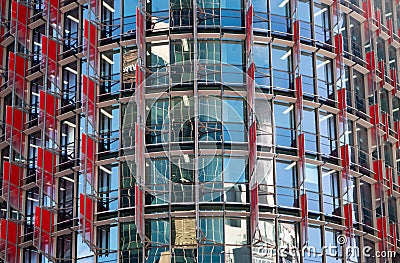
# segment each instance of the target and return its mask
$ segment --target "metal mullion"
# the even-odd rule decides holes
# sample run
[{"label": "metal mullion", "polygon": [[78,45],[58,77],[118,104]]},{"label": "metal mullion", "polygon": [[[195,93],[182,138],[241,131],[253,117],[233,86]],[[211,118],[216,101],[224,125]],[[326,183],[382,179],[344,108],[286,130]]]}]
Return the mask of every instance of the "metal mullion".
[{"label": "metal mullion", "polygon": [[194,130],[195,128],[194,141],[195,147],[194,152],[194,156],[195,164],[194,168],[195,200],[195,207],[196,229],[196,233],[197,241],[196,246],[197,254],[197,258],[199,257],[200,241],[201,234],[200,221],[200,208],[199,201],[200,203],[199,166],[199,108],[200,105],[199,100],[198,80],[199,62],[199,54],[198,27],[198,22],[197,11],[198,5],[196,0],[193,0],[193,36],[193,62],[194,92],[194,106]]}]

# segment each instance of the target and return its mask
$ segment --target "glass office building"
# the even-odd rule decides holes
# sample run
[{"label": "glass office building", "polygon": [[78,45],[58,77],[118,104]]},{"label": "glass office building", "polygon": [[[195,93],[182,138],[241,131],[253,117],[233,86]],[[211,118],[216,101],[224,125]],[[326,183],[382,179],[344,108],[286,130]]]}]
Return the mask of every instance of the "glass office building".
[{"label": "glass office building", "polygon": [[[399,252],[400,184],[400,85],[399,81],[400,31],[400,0],[24,0],[0,0],[0,172],[0,262],[18,263],[65,262],[177,263],[274,262],[400,262]],[[335,245],[337,250],[326,250]]]}]

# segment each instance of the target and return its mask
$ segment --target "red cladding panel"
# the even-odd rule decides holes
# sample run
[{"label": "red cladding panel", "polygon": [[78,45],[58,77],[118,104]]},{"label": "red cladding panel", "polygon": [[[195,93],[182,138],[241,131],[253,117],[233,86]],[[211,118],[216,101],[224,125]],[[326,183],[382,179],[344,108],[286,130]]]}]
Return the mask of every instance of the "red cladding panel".
[{"label": "red cladding panel", "polygon": [[87,181],[93,186],[95,184],[94,179],[95,179],[94,175],[95,169],[94,170],[95,158],[95,141],[89,136],[88,136],[84,133],[82,133],[82,142],[81,146],[82,152],[81,165],[81,169],[86,176]]},{"label": "red cladding panel", "polygon": [[376,69],[375,55],[374,51],[369,51],[371,52],[366,53],[366,57],[367,65],[368,70],[373,71]]},{"label": "red cladding panel", "polygon": [[397,90],[397,73],[396,68],[392,68],[394,69],[390,69],[390,76],[392,80],[391,85],[395,88],[392,91],[392,95],[394,96],[396,94]]},{"label": "red cladding panel", "polygon": [[42,252],[48,255],[52,255],[53,239],[52,235],[53,229],[55,222],[55,215],[47,209],[41,208],[37,206],[35,209],[35,219],[34,224],[35,228],[34,233],[34,245]]},{"label": "red cladding panel", "polygon": [[13,128],[14,130],[21,131],[23,130],[24,120],[24,114],[21,110],[17,109],[14,108],[10,106],[6,106],[6,125],[7,125]]},{"label": "red cladding panel", "polygon": [[294,55],[293,54],[294,62],[294,66],[296,69],[300,62],[300,20],[299,22],[298,20],[294,22],[293,27],[293,37],[294,45],[293,49]]},{"label": "red cladding panel", "polygon": [[387,140],[388,139],[389,131],[389,115],[385,113],[383,114],[382,115],[382,120],[383,128],[385,133],[384,138],[384,140]]},{"label": "red cladding panel", "polygon": [[55,198],[55,194],[54,175],[53,175],[55,171],[54,167],[56,166],[56,154],[48,150],[42,148],[38,148],[37,169],[38,176],[37,185],[42,188],[45,194],[53,199]]},{"label": "red cladding panel", "polygon": [[45,123],[46,125],[45,127],[47,132],[47,128],[56,129],[56,124],[57,120],[56,119],[58,104],[58,100],[54,95],[47,93],[42,90],[40,92],[39,99],[40,101],[39,106],[40,110],[39,123],[41,124]]},{"label": "red cladding panel", "polygon": [[393,192],[393,169],[391,167],[387,167],[386,170],[386,176],[388,183],[388,188],[389,188],[386,195],[391,196]]},{"label": "red cladding panel", "polygon": [[5,240],[7,239],[8,243],[13,244],[19,244],[19,238],[21,234],[20,227],[18,224],[12,221],[4,219],[1,219],[1,239]]},{"label": "red cladding panel", "polygon": [[301,214],[302,220],[301,225],[302,223],[303,237],[303,244],[305,244],[308,238],[308,203],[307,194],[303,194],[300,196]]},{"label": "red cladding panel", "polygon": [[96,122],[95,113],[95,97],[97,93],[97,87],[96,83],[85,75],[83,75],[83,105],[86,112],[87,110],[88,117],[92,124]]},{"label": "red cladding panel", "polygon": [[353,209],[352,204],[347,204],[345,205],[344,206],[344,216],[345,220],[346,232],[347,236],[350,237],[352,233],[353,227]]},{"label": "red cladding panel", "polygon": [[381,16],[381,10],[379,9],[377,9],[375,13],[376,25],[378,28],[377,35],[379,35],[382,31]]},{"label": "red cladding panel", "polygon": [[305,157],[305,140],[304,133],[301,134],[299,134],[297,140],[298,138],[298,152],[301,164],[302,167]]},{"label": "red cladding panel", "polygon": [[6,201],[9,198],[8,202],[17,210],[21,208],[22,200],[22,192],[19,188],[22,184],[23,169],[19,166],[5,161],[3,167],[3,178],[2,189],[3,197]]},{"label": "red cladding panel", "polygon": [[367,19],[371,18],[372,16],[372,7],[371,0],[367,0],[366,2],[363,2],[364,17]]},{"label": "red cladding panel", "polygon": [[27,62],[22,56],[17,55],[12,52],[9,52],[9,66],[8,77],[9,85],[14,85],[15,90],[17,95],[23,99],[24,101],[27,88],[27,82],[25,81],[25,77],[26,71],[28,67]]},{"label": "red cladding panel", "polygon": [[378,182],[375,184],[375,192],[376,198],[382,197],[381,196],[380,186],[382,185],[383,181],[383,164],[382,160],[374,160],[373,163],[374,179]]},{"label": "red cladding panel", "polygon": [[[248,69],[247,75],[247,81],[248,89],[247,93],[248,101],[248,106],[250,110],[249,109],[249,114],[251,114],[253,113],[254,95],[254,91],[255,85],[254,81],[255,77],[255,64],[256,63],[252,62]],[[253,118],[249,119],[252,120],[252,119]]]},{"label": "red cladding panel", "polygon": [[346,118],[347,108],[346,89],[341,89],[339,90],[338,91],[338,109],[340,110],[339,114],[340,120],[341,122],[345,122]]},{"label": "red cladding panel", "polygon": [[257,126],[255,120],[250,127],[249,132],[249,172],[251,176],[253,172],[255,167],[257,155],[257,136],[256,138]]},{"label": "red cladding panel", "polygon": [[343,145],[342,147],[341,145],[341,149],[342,167],[343,169],[342,174],[345,179],[347,175],[347,170],[350,165],[350,158],[349,145]]},{"label": "red cladding panel", "polygon": [[21,110],[15,109],[10,106],[6,106],[6,132],[5,137],[7,141],[9,139],[11,143],[16,151],[20,151],[21,149],[24,145],[25,136],[23,134],[24,123],[25,119],[24,114]]},{"label": "red cladding panel", "polygon": [[[48,75],[56,75],[58,70],[57,66],[58,56],[60,53],[60,46],[55,40],[48,38],[44,35],[42,37],[42,66],[48,69],[47,70]],[[46,63],[47,60],[47,65]]]},{"label": "red cladding panel", "polygon": [[28,30],[27,26],[29,17],[29,9],[24,5],[14,0],[12,3],[11,18],[12,22],[11,27],[11,33],[15,35],[17,27],[18,27],[18,41],[22,43],[20,44],[26,45],[26,41],[29,36],[28,34]]},{"label": "red cladding panel", "polygon": [[145,30],[145,18],[143,14],[139,8],[137,8],[136,11],[136,32],[138,32],[138,34],[136,36],[137,44],[139,51],[140,54],[142,54],[145,48],[145,40],[144,36]]},{"label": "red cladding panel", "polygon": [[59,25],[60,21],[59,2],[59,0],[44,0],[44,3],[43,14],[46,18],[48,14],[49,16],[50,22],[53,24]]},{"label": "red cladding panel", "polygon": [[382,218],[377,218],[377,224],[378,234],[378,238],[379,238],[383,239],[387,237],[387,222],[386,217],[380,217]]},{"label": "red cladding panel", "polygon": [[392,18],[390,18],[387,20],[387,24],[389,36],[389,41],[388,39],[389,45],[393,42],[394,35],[393,34],[393,22]]},{"label": "red cladding panel", "polygon": [[390,234],[392,238],[392,245],[393,243],[392,251],[396,251],[397,249],[397,224],[390,224]]},{"label": "red cladding panel", "polygon": [[91,161],[94,161],[95,157],[95,153],[94,146],[95,148],[94,140],[89,136],[88,136],[84,133],[82,133],[82,154],[86,157]]},{"label": "red cladding panel", "polygon": [[248,57],[251,51],[252,43],[252,37],[253,19],[253,6],[251,5],[248,9],[247,13],[246,14],[246,45]]},{"label": "red cladding panel", "polygon": [[371,105],[370,108],[370,123],[374,126],[375,126],[379,125],[379,105],[377,104],[373,105]]},{"label": "red cladding panel", "polygon": [[255,233],[258,225],[259,219],[259,205],[258,185],[256,182],[255,184],[251,190],[250,189],[251,201],[251,219],[250,217],[251,223],[251,229],[252,237]]},{"label": "red cladding panel", "polygon": [[85,55],[88,59],[90,64],[93,68],[97,68],[97,59],[98,55],[97,48],[97,38],[98,40],[97,31],[97,27],[92,23],[85,19],[84,22],[84,47]]},{"label": "red cladding panel", "polygon": [[95,14],[98,14],[99,9],[99,5],[97,0],[91,0],[90,3],[90,7]]},{"label": "red cladding panel", "polygon": [[377,160],[373,161],[373,167],[375,175],[374,174],[374,179],[379,182],[383,181],[383,164],[382,160]]},{"label": "red cladding panel", "polygon": [[139,187],[138,185],[135,185],[135,223],[137,227],[138,233],[141,239],[144,240],[145,236],[144,235],[144,207],[143,192]]},{"label": "red cladding panel", "polygon": [[93,221],[94,209],[95,203],[93,199],[81,193],[80,196],[80,223],[83,230],[85,239],[90,242],[92,243],[94,240],[94,232]]},{"label": "red cladding panel", "polygon": [[343,52],[343,37],[341,33],[335,36],[335,51],[337,56],[340,57],[342,56]]},{"label": "red cladding panel", "polygon": [[396,143],[396,147],[399,148],[400,146],[400,121],[396,121],[398,122],[394,122],[394,127],[396,134],[397,132],[396,137],[397,141]]},{"label": "red cladding panel", "polygon": [[296,105],[296,111],[298,118],[298,120],[300,120],[302,116],[303,106],[303,92],[302,81],[302,77],[301,75],[297,77],[295,81],[296,87],[296,102],[295,107]]},{"label": "red cladding panel", "polygon": [[381,82],[381,86],[382,88],[385,82],[385,64],[383,60],[379,61],[378,64],[379,76],[382,80]]}]

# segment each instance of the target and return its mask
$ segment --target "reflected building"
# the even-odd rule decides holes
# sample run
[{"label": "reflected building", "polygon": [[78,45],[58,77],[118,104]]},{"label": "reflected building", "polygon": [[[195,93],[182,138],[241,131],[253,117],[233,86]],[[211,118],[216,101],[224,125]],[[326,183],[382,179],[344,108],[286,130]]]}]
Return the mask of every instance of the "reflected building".
[{"label": "reflected building", "polygon": [[[399,54],[400,44],[400,1],[386,0],[100,0],[81,1],[60,0],[0,0],[0,102],[1,106],[0,172],[0,262],[21,263],[117,262],[126,263],[220,263],[381,262],[374,258],[344,254],[346,246],[371,247],[371,251],[398,251],[399,224],[400,118]],[[340,235],[347,237],[347,243],[335,254],[324,253],[323,246],[337,246]],[[302,255],[300,251],[307,245],[314,247],[318,257]],[[398,257],[385,260],[398,263]]]}]

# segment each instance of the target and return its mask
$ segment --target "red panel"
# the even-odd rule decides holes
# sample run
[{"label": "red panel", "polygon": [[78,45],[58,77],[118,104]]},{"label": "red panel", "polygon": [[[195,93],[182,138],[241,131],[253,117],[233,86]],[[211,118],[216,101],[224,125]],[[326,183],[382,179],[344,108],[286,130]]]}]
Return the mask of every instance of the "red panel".
[{"label": "red panel", "polygon": [[99,10],[99,2],[98,4],[97,0],[91,0],[90,3],[90,7],[93,12],[97,15]]},{"label": "red panel", "polygon": [[94,68],[97,68],[98,53],[97,48],[97,42],[98,37],[97,28],[94,24],[85,19],[84,22],[84,51],[85,55],[88,59],[89,64]]},{"label": "red panel", "polygon": [[380,241],[379,244],[379,248],[382,252],[384,249],[385,240],[387,239],[387,222],[386,217],[380,217],[382,218],[377,218],[377,224],[378,234],[378,238],[382,239],[381,243]]},{"label": "red panel", "polygon": [[300,196],[301,214],[302,220],[301,222],[303,234],[303,244],[306,244],[308,239],[308,203],[307,194],[303,194]]},{"label": "red panel", "polygon": [[397,225],[395,222],[394,224],[390,224],[390,234],[392,238],[392,242],[393,246],[392,247],[392,251],[396,251],[397,249]]},{"label": "red panel", "polygon": [[17,95],[24,100],[26,99],[27,89],[27,83],[25,79],[25,75],[28,68],[28,61],[21,56],[17,55],[12,52],[9,52],[9,64],[8,69],[9,67],[8,76],[8,81],[10,86],[12,85],[15,90]]},{"label": "red panel", "polygon": [[388,182],[388,186],[389,190],[387,191],[387,195],[390,196],[392,195],[393,191],[393,169],[391,167],[387,167],[386,170],[386,177]]},{"label": "red panel", "polygon": [[91,198],[81,193],[80,196],[80,225],[84,234],[84,236],[85,240],[91,243],[93,243],[94,239],[94,229],[93,225],[94,213],[95,201]]},{"label": "red panel", "polygon": [[399,148],[400,144],[400,121],[396,121],[398,122],[394,122],[394,127],[396,134],[397,132],[396,137],[397,141],[396,143],[396,147]]},{"label": "red panel", "polygon": [[13,221],[8,220],[4,219],[1,219],[1,223],[0,224],[1,228],[0,247],[2,251],[3,252],[4,252],[7,258],[7,262],[14,263],[19,263],[19,254],[20,250],[16,245],[20,243],[21,230],[20,225],[19,225]]},{"label": "red panel", "polygon": [[300,23],[299,21],[295,21],[293,25],[293,37],[294,45],[293,50],[294,54],[293,59],[294,57],[294,68],[296,69],[298,66],[300,62]]},{"label": "red panel", "polygon": [[145,35],[144,37],[145,29],[145,19],[144,15],[138,7],[136,10],[136,32],[138,32],[136,36],[137,44],[139,52],[139,54],[143,54],[145,49]]},{"label": "red panel", "polygon": [[382,120],[383,128],[385,133],[384,136],[384,140],[387,140],[388,139],[389,131],[389,117],[387,113],[383,113],[382,116]]},{"label": "red panel", "polygon": [[54,200],[55,198],[55,191],[54,176],[56,164],[56,154],[48,150],[42,148],[38,148],[37,166],[37,170],[38,178],[37,183],[38,187],[42,188],[43,192],[48,196]]},{"label": "red panel", "polygon": [[88,136],[84,133],[82,133],[82,138],[81,147],[82,151],[81,160],[81,169],[86,176],[87,181],[93,186],[95,185],[95,180],[94,182],[95,177],[94,175],[95,169],[94,164],[95,166],[95,141],[89,136]]},{"label": "red panel", "polygon": [[40,103],[39,104],[40,113],[39,118],[39,126],[41,126],[41,128],[45,129],[47,134],[52,138],[54,139],[56,138],[57,124],[57,120],[56,118],[57,114],[57,110],[59,101],[58,100],[54,95],[47,93],[42,90],[41,89],[39,96]]},{"label": "red panel", "polygon": [[382,160],[376,160],[374,161],[373,162],[374,175],[374,179],[379,182],[382,182],[383,180],[383,164]]},{"label": "red panel", "polygon": [[338,57],[341,57],[343,54],[343,36],[341,33],[337,35],[335,35],[335,52]]},{"label": "red panel", "polygon": [[250,57],[250,55],[252,47],[252,40],[253,22],[253,7],[251,4],[247,11],[246,16],[246,43],[247,57]]},{"label": "red panel", "polygon": [[41,252],[51,256],[53,255],[52,250],[53,244],[53,240],[52,233],[54,232],[55,218],[55,214],[49,210],[36,206],[35,210],[34,225],[35,228],[34,233],[34,244]]},{"label": "red panel", "polygon": [[370,123],[374,126],[378,126],[379,124],[379,105],[377,104],[373,105],[371,105],[370,108]]},{"label": "red panel", "polygon": [[[42,35],[42,67],[46,68],[48,76],[49,75],[57,76],[58,71],[57,63],[58,59],[58,55],[60,54],[60,45],[54,40],[50,38],[48,38],[44,35]],[[47,60],[47,65],[46,63]]]},{"label": "red panel", "polygon": [[25,114],[20,110],[15,108],[13,108],[10,106],[6,106],[6,129],[5,138],[6,140],[10,140],[10,142],[13,146],[14,150],[18,151],[22,150],[22,149],[24,145],[25,137],[22,132],[24,127],[25,118]]},{"label": "red panel", "polygon": [[385,64],[383,60],[379,61],[378,63],[379,77],[382,79],[380,83],[380,85],[382,88],[385,82]]},{"label": "red panel", "polygon": [[348,168],[350,165],[350,160],[349,145],[347,144],[342,146],[341,145],[341,150],[342,166],[343,170],[342,171],[342,176],[343,178],[347,178],[347,172]]},{"label": "red panel", "polygon": [[138,232],[139,235],[142,240],[145,240],[144,227],[144,207],[143,192],[136,183],[135,188],[135,222]]},{"label": "red panel", "polygon": [[373,71],[375,71],[376,67],[375,56],[374,51],[369,51],[371,52],[366,53],[366,58],[367,66],[368,70]]},{"label": "red panel", "polygon": [[393,22],[392,18],[389,18],[387,21],[387,25],[389,32],[388,31],[389,35],[389,41],[388,39],[389,46],[393,41],[394,37],[393,32]]},{"label": "red panel", "polygon": [[382,31],[381,16],[381,10],[379,9],[377,9],[375,13],[376,25],[378,28],[377,35],[379,35]]},{"label": "red panel", "polygon": [[52,24],[59,25],[60,21],[60,17],[59,6],[59,0],[44,0],[43,16],[45,17],[49,16],[49,20]]},{"label": "red panel", "polygon": [[256,63],[252,62],[247,71],[247,96],[248,100],[247,101],[248,105],[249,123],[253,122],[254,120],[254,108],[253,110],[254,103],[254,99],[255,85],[254,81],[255,77],[255,64]]},{"label": "red panel", "polygon": [[96,121],[95,106],[97,91],[97,87],[96,83],[85,75],[83,75],[83,97],[82,104],[83,102],[84,111],[87,112],[88,117],[92,124],[94,125]]},{"label": "red panel", "polygon": [[11,34],[16,34],[17,32],[17,38],[20,43],[25,46],[27,46],[27,41],[29,37],[28,29],[27,27],[29,16],[29,9],[24,5],[14,0],[12,3],[11,22]]},{"label": "red panel", "polygon": [[372,7],[371,0],[367,0],[366,2],[363,2],[364,17],[367,19],[371,18],[372,16]]},{"label": "red panel", "polygon": [[298,152],[300,160],[300,166],[302,166],[305,158],[305,140],[304,133],[300,134],[299,133],[297,140],[298,138]]},{"label": "red panel", "polygon": [[[297,117],[298,122],[300,122],[303,114],[303,96],[302,79],[302,75],[301,75],[297,77],[295,81],[296,87],[295,85],[296,91],[296,100],[297,98],[295,105],[296,109]],[[297,123],[297,127],[299,124],[301,123]]]},{"label": "red panel", "polygon": [[345,205],[344,206],[344,214],[346,230],[346,234],[349,238],[350,237],[352,236],[353,228],[353,209],[352,204],[347,204]]},{"label": "red panel", "polygon": [[391,85],[395,88],[392,91],[392,95],[394,96],[396,94],[397,90],[397,73],[396,68],[392,68],[391,70],[390,68],[390,76],[392,80]]},{"label": "red panel", "polygon": [[23,173],[23,169],[19,166],[5,161],[3,167],[3,175],[2,190],[3,198],[8,201],[9,204],[17,210],[21,209],[22,201],[22,192],[19,188],[22,184]]},{"label": "red panel", "polygon": [[340,118],[338,119],[342,122],[346,122],[347,114],[347,100],[346,89],[343,88],[343,89],[338,90],[338,109],[340,110],[339,115]]},{"label": "red panel", "polygon": [[375,190],[376,198],[380,198],[381,197],[380,186],[382,185],[383,181],[383,164],[382,160],[374,160],[373,163],[374,179],[378,182],[375,184]]},{"label": "red panel", "polygon": [[256,138],[257,126],[255,120],[251,126],[250,125],[249,132],[249,174],[252,175],[255,167],[257,155],[257,136]]},{"label": "red panel", "polygon": [[258,188],[258,184],[256,181],[255,184],[251,186],[250,192],[251,198],[251,215],[250,219],[251,223],[251,234],[253,237],[255,233],[258,226],[259,218],[259,201]]}]

